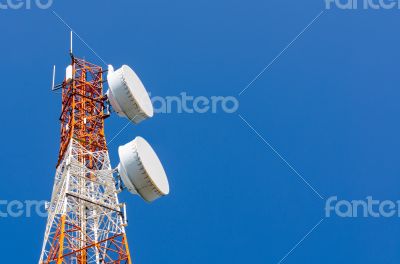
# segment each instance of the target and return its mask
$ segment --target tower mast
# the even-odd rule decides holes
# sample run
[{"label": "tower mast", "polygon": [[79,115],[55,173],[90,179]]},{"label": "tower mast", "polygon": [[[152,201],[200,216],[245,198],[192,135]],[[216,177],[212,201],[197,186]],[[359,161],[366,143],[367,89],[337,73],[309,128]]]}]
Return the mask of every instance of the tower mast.
[{"label": "tower mast", "polygon": [[129,66],[125,65],[116,70],[109,64],[107,78],[109,90],[103,94],[103,75],[105,71],[99,66],[74,56],[72,52],[72,31],[71,34],[70,51],[71,63],[66,70],[66,76],[62,84],[54,86],[55,66],[53,70],[52,91],[62,89],[62,105],[60,119],[61,126],[60,147],[52,195],[48,208],[48,217],[39,264],[132,264],[125,229],[127,221],[125,204],[120,203],[117,196],[122,186],[132,193],[139,196],[149,203],[161,197],[169,194],[169,182],[162,164],[154,150],[146,140],[139,136],[127,144],[120,146],[118,151],[120,162],[116,169],[112,170],[104,130],[104,121],[109,115],[109,106],[121,117],[126,117],[133,123],[137,124],[153,116],[154,112],[152,102],[141,80]]},{"label": "tower mast", "polygon": [[108,116],[105,105],[106,98],[103,94],[103,69],[99,66],[72,56],[72,37],[71,35],[71,65],[67,67],[65,79],[62,84],[62,106],[60,118],[61,126],[60,148],[52,196],[48,211],[48,219],[39,264],[64,263],[88,264],[93,263],[131,263],[125,228],[123,205],[120,204],[117,195],[117,190],[109,157],[104,131],[104,121]]}]

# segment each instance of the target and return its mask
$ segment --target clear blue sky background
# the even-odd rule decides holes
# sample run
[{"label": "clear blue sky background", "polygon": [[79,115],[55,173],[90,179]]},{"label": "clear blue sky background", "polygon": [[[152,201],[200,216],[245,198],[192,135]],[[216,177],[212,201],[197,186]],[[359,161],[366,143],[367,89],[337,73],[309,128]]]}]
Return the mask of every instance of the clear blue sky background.
[{"label": "clear blue sky background", "polygon": [[[57,1],[50,10],[0,10],[1,40],[1,61],[0,68],[2,99],[0,160],[2,169],[0,199],[13,200],[50,200],[59,145],[59,131],[60,95],[50,92],[52,65],[57,64],[59,82],[68,63],[68,29],[51,11],[55,10],[107,62],[117,66],[128,64],[135,68],[152,94],[161,96],[176,95],[184,91],[193,96],[233,95],[240,99],[240,108],[235,114],[160,114],[138,126],[129,126],[110,146],[110,153],[114,166],[118,162],[117,147],[140,135],[149,140],[163,161],[170,180],[171,194],[151,205],[125,193],[120,198],[128,203],[129,226],[127,230],[134,263],[278,263],[324,216],[324,203],[237,115],[242,115],[325,198],[335,195],[342,199],[363,199],[370,194],[377,199],[398,199],[400,192],[399,134],[400,96],[398,75],[400,58],[399,10],[358,11],[328,10],[241,96],[237,94],[326,7],[323,1],[283,1],[279,0],[229,1],[206,0],[202,1]],[[398,218],[343,219],[336,217],[324,220],[282,263],[400,263],[400,222]],[[40,254],[46,219],[35,216],[30,218],[0,218],[0,263],[36,263]],[[126,124],[126,120],[114,116],[106,121],[106,132],[109,140]],[[75,54],[99,64],[103,63],[75,37]]]}]

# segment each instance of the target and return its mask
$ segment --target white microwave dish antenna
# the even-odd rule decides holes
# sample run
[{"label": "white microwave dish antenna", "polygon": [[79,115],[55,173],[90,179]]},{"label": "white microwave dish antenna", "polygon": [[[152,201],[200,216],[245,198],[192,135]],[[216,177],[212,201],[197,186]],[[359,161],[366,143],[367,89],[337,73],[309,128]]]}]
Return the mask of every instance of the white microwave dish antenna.
[{"label": "white microwave dish antenna", "polygon": [[118,151],[120,160],[118,167],[118,171],[122,181],[129,191],[132,193],[140,195],[146,202],[151,202],[161,197],[169,194],[169,183],[164,169],[156,153],[147,141],[141,137],[136,137],[134,140],[124,145],[119,147]]},{"label": "white microwave dish antenna", "polygon": [[107,79],[109,87],[107,94],[110,103],[119,116],[129,118],[133,123],[137,124],[144,120],[152,117],[154,113],[153,106],[147,91],[140,79],[136,74],[129,66],[125,65],[114,71],[113,65],[109,65]]}]

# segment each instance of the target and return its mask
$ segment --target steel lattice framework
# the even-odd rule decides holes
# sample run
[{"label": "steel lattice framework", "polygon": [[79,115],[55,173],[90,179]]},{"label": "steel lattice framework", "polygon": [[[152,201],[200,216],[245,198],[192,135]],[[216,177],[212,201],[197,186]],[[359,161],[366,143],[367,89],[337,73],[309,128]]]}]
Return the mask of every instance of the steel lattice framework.
[{"label": "steel lattice framework", "polygon": [[62,85],[61,141],[59,156],[51,201],[48,210],[48,219],[39,264],[50,263],[60,264],[65,263],[87,264],[96,263],[131,263],[125,228],[123,205],[119,203],[117,196],[118,192],[109,158],[104,132],[104,120],[108,115],[104,105],[102,68],[83,60],[72,57],[72,80],[65,80]]},{"label": "steel lattice framework", "polygon": [[[77,58],[73,58],[72,63],[73,79],[63,83],[62,100],[62,112],[60,117],[61,125],[61,144],[58,163],[60,162],[71,139],[76,139],[87,149],[91,151],[107,150],[104,132],[104,119],[109,116],[104,113],[103,79],[103,72],[101,67]],[[90,158],[86,160],[90,163]]]}]

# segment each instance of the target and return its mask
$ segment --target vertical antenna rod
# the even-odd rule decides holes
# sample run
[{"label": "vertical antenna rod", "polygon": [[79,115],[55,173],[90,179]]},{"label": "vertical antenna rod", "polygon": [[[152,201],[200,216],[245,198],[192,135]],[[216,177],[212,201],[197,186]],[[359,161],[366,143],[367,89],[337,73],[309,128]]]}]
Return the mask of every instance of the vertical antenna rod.
[{"label": "vertical antenna rod", "polygon": [[57,66],[53,65],[53,69],[52,84],[52,90],[54,90],[55,86],[54,88],[55,84],[55,75],[56,67]]},{"label": "vertical antenna rod", "polygon": [[73,32],[71,29],[70,36],[70,53],[72,56],[73,52]]}]

